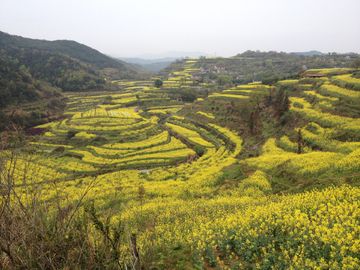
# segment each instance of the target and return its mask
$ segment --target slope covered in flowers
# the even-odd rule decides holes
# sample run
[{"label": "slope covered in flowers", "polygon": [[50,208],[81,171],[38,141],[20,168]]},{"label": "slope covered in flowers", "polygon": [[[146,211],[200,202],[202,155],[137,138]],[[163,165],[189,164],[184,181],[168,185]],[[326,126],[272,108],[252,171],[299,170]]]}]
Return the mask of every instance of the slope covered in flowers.
[{"label": "slope covered in flowers", "polygon": [[[276,87],[262,87],[273,94],[282,87],[287,90],[291,104],[286,116],[297,124],[294,128],[276,136],[268,135],[262,144],[259,135],[251,134],[246,126],[236,130],[223,123],[224,119],[237,124],[237,118],[228,115],[235,111],[237,102],[243,106],[248,103],[255,104],[258,85],[237,86],[211,95],[188,106],[169,99],[172,87],[184,88],[187,84],[197,59],[188,59],[181,71],[174,71],[165,83],[168,90],[153,88],[153,81],[113,81],[123,90],[116,93],[95,93],[91,95],[71,95],[68,102],[67,119],[38,126],[49,129],[39,140],[30,141],[34,154],[21,156],[15,164],[4,158],[1,165],[18,178],[16,188],[25,199],[28,183],[41,189],[41,198],[49,203],[61,197],[63,204],[75,205],[86,194],[84,201],[92,201],[100,211],[114,211],[110,223],[123,219],[133,233],[137,233],[137,242],[142,258],[154,269],[171,269],[174,265],[166,265],[160,254],[176,254],[189,249],[191,266],[200,268],[237,269],[356,269],[360,267],[359,201],[360,189],[346,184],[357,181],[360,169],[359,117],[338,114],[336,110],[345,100],[358,98],[357,91],[334,84],[340,80],[357,83],[354,78],[342,75],[325,80],[320,78],[313,84],[302,84],[302,80],[281,81]],[[256,104],[263,108],[258,117],[266,118],[256,130],[265,129],[273,122],[279,128],[286,119],[274,116],[271,106]],[[278,186],[282,185],[281,192],[298,185],[303,192],[311,181],[333,183],[302,193],[277,196]],[[217,104],[227,104],[221,109],[215,109]],[[260,140],[247,147],[251,139]],[[295,135],[302,133],[301,140]]]}]

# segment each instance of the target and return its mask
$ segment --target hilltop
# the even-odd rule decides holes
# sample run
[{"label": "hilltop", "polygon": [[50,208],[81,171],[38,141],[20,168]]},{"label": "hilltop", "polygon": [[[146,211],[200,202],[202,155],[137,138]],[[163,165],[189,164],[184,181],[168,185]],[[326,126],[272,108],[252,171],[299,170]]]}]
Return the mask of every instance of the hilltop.
[{"label": "hilltop", "polygon": [[170,57],[164,57],[166,58],[154,59],[132,58],[119,58],[122,60],[128,63],[132,63],[140,65],[140,66],[153,72],[157,72],[163,69],[168,66],[173,62],[177,59],[176,58]]},{"label": "hilltop", "polygon": [[198,58],[201,56],[209,56],[209,54],[202,52],[199,51],[195,52],[174,51],[173,51],[169,51],[171,52],[157,53],[150,53],[138,55],[137,58],[148,59],[152,59],[170,58],[174,58],[176,59],[189,57],[190,58]]},{"label": "hilltop", "polygon": [[118,58],[128,63],[134,63],[139,65],[153,72],[158,72],[170,65],[173,62],[178,59],[187,58],[191,57],[192,58],[197,58],[201,56],[207,56],[208,54],[201,52],[182,52],[175,51],[171,52],[162,53],[154,54],[144,54],[137,57],[120,57]]},{"label": "hilltop", "polygon": [[[200,75],[205,79],[214,80],[220,75],[227,75],[232,77],[232,82],[242,84],[252,82],[254,78],[260,79],[270,77],[277,77],[280,79],[290,78],[294,74],[303,69],[322,68],[347,67],[354,58],[350,58],[348,54],[336,54],[318,55],[306,56],[293,53],[277,52],[273,51],[267,52],[253,51],[249,50],[232,57],[227,58],[215,57],[201,57],[194,66],[194,68],[206,67],[210,69],[210,73],[204,73]],[[184,63],[187,59],[177,60],[167,67],[158,73],[160,76],[171,77],[173,73],[181,70]],[[224,66],[224,69],[218,71],[215,66]],[[199,73],[194,70],[193,73]],[[354,54],[352,57],[357,57]],[[216,75],[212,74],[215,71]]]},{"label": "hilltop", "polygon": [[93,67],[98,69],[109,68],[116,68],[122,71],[130,71],[125,62],[111,58],[88,46],[71,40],[60,40],[52,41],[32,39],[8,34],[0,31],[0,49],[6,50],[1,52],[14,57],[20,48],[25,53],[31,50],[32,53],[37,53],[36,50],[49,52],[51,53],[64,54],[72,58],[78,59],[80,61],[93,66]]},{"label": "hilltop", "polygon": [[318,55],[323,55],[325,54],[319,51],[313,50],[312,51],[306,52],[291,52],[294,54],[307,56]]}]

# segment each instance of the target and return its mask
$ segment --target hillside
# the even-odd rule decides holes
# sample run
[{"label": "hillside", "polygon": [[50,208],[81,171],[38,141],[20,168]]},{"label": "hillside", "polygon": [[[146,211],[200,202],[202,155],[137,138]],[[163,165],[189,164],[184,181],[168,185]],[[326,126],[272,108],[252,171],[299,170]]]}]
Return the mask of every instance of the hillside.
[{"label": "hillside", "polygon": [[[43,268],[84,268],[117,269],[121,268],[152,269],[319,269],[356,269],[360,267],[359,249],[360,149],[360,82],[358,70],[348,68],[334,69],[301,70],[291,75],[292,80],[281,80],[271,86],[254,83],[239,85],[219,80],[207,82],[192,81],[189,77],[208,61],[222,61],[230,66],[236,59],[185,59],[173,64],[168,73],[163,75],[163,87],[154,87],[155,76],[149,80],[118,80],[112,82],[119,90],[84,93],[64,93],[69,98],[64,119],[47,123],[34,128],[42,135],[27,136],[27,141],[19,139],[21,150],[6,153],[0,167],[5,172],[14,171],[13,175],[4,173],[4,178],[13,189],[7,194],[23,204],[5,204],[3,220],[12,215],[17,216],[17,225],[13,229],[12,248],[8,252],[14,259],[14,266],[26,261],[26,268],[31,269],[37,264],[32,257],[40,258]],[[30,209],[29,213],[40,213],[30,222],[23,209]],[[271,56],[264,54],[260,59]]]},{"label": "hillside", "polygon": [[46,121],[57,119],[57,115],[61,115],[66,105],[61,89],[52,86],[48,83],[33,79],[29,73],[26,70],[17,68],[16,66],[0,59],[0,132],[11,125],[11,123],[17,124],[28,128],[29,127],[43,123]]},{"label": "hillside", "polygon": [[[277,77],[281,79],[289,78],[295,73],[302,69],[321,68],[348,67],[351,61],[346,58],[348,54],[324,55],[314,55],[310,56],[298,55],[294,53],[276,52],[272,51],[268,52],[252,51],[249,50],[230,58],[223,58],[219,57],[215,58],[210,58],[202,57],[194,66],[194,70],[190,73],[199,73],[198,69],[201,67],[205,67],[210,68],[210,73],[201,75],[206,81],[214,80],[220,75],[227,75],[232,77],[232,82],[242,84],[252,82],[253,78],[258,78]],[[183,69],[184,64],[187,59],[178,60],[159,72],[159,76],[172,77],[177,72]],[[220,72],[214,68],[216,65],[224,66],[225,70]]]},{"label": "hillside", "polygon": [[[266,269],[333,267],[346,268],[350,260],[354,269],[359,268],[358,241],[360,162],[360,115],[359,74],[353,69],[322,69],[297,72],[299,79],[283,80],[272,86],[257,84],[231,85],[223,91],[212,83],[181,81],[203,63],[203,59],[187,59],[181,63],[182,69],[175,72],[164,84],[165,88],[154,88],[154,78],[148,81],[119,80],[114,82],[121,90],[115,92],[69,93],[66,114],[69,118],[40,125],[34,131],[43,131],[43,135],[27,136],[29,143],[23,143],[16,165],[9,156],[4,164],[6,171],[26,165],[27,170],[8,178],[17,184],[13,194],[21,194],[27,190],[27,181],[32,181],[31,205],[44,205],[52,218],[48,222],[46,218],[36,219],[44,230],[35,234],[32,241],[14,241],[14,246],[28,249],[35,243],[44,245],[47,234],[53,235],[50,224],[57,224],[56,235],[52,236],[58,245],[47,245],[48,254],[56,254],[58,260],[45,261],[44,267],[51,265],[56,268],[81,266],[117,269],[120,257],[124,266],[148,269]],[[85,245],[89,247],[87,252],[81,255],[81,263],[69,255],[77,252]],[[23,260],[26,256],[14,249],[11,253]],[[187,98],[195,102],[179,103],[178,97]],[[104,259],[95,262],[89,259],[97,256]],[[326,75],[313,79],[310,74],[320,74]],[[33,267],[32,260],[28,260],[28,269]],[[32,235],[32,229],[26,229],[27,235]],[[42,172],[34,176],[34,170]]]},{"label": "hillside", "polygon": [[95,91],[108,90],[112,87],[110,83],[106,84],[106,78],[110,81],[114,79],[128,78],[133,76],[139,78],[146,75],[137,74],[140,72],[149,72],[138,65],[130,64],[108,57],[89,47],[73,41],[55,41],[37,40],[15,36],[0,32],[0,67],[1,71],[0,84],[0,99],[1,119],[0,132],[11,123],[19,124],[27,128],[60,117],[65,106],[64,99],[61,92],[76,91]]},{"label": "hillside", "polygon": [[[80,44],[74,41],[60,40],[62,41],[55,41],[37,40],[15,36],[0,32],[0,57],[4,60],[12,63],[16,66],[28,69],[33,78],[47,81],[53,85],[60,88],[64,91],[83,91],[84,89],[93,90],[95,89],[100,90],[105,88],[105,84],[104,75],[110,79],[117,78],[115,79],[128,78],[136,74],[135,68],[119,60],[113,59],[100,53],[97,51],[85,45]],[[112,70],[112,73],[107,72],[108,68]]]},{"label": "hillside", "polygon": [[65,40],[49,41],[26,38],[19,36],[10,35],[6,33],[0,31],[0,48],[7,51],[7,53],[13,57],[12,53],[16,53],[16,47],[22,50],[26,53],[31,50],[47,51],[47,52],[64,54],[68,56],[79,60],[84,63],[89,64],[98,69],[109,68],[116,68],[122,71],[129,71],[124,62],[109,57],[103,54],[98,51],[87,46],[79,43],[75,41]]}]

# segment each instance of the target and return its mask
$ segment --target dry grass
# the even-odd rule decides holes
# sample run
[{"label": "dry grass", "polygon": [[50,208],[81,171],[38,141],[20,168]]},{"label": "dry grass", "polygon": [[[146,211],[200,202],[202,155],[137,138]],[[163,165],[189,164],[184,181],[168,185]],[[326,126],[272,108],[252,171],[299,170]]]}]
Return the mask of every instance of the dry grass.
[{"label": "dry grass", "polygon": [[[56,199],[50,202],[42,199],[42,185],[34,181],[29,184],[24,176],[23,188],[19,189],[15,184],[15,171],[20,153],[19,147],[23,147],[24,143],[21,129],[17,128],[12,132],[2,134],[0,142],[0,258],[0,269],[140,269],[139,259],[133,242],[137,239],[131,236],[125,222],[121,220],[116,225],[110,225],[110,221],[114,212],[110,211],[100,214],[93,204],[87,200],[86,195],[96,180],[96,176],[84,193],[80,195],[76,204],[65,201],[65,196],[59,192]],[[56,178],[53,183],[56,187]],[[27,174],[26,170],[21,173]]]}]

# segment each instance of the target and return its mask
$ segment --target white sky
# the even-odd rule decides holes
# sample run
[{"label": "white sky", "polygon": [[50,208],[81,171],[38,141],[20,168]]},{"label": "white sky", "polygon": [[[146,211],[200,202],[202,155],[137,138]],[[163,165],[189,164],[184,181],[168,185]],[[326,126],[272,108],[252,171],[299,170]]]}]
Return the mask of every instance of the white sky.
[{"label": "white sky", "polygon": [[57,40],[61,39],[74,40],[107,54],[130,57],[146,53],[160,53],[170,51],[199,51],[218,56],[231,56],[248,50],[298,52],[303,51],[318,50],[325,53],[330,52],[360,52],[360,0],[222,0],[184,0],[180,1],[164,0],[25,0],[0,0],[0,31],[15,35],[36,39]]}]

